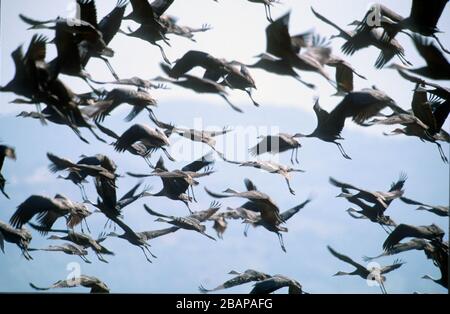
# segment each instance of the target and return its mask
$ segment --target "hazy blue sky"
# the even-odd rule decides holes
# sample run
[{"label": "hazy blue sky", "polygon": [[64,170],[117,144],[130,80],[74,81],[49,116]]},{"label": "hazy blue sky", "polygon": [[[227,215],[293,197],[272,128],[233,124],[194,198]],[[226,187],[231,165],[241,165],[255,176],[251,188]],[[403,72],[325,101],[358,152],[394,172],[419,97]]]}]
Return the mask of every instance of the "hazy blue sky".
[{"label": "hazy blue sky", "polygon": [[[306,173],[295,174],[292,181],[297,196],[290,195],[281,177],[252,169],[238,168],[218,160],[215,167],[217,174],[200,180],[201,184],[196,189],[197,203],[191,206],[196,210],[206,209],[212,200],[203,190],[204,185],[217,192],[229,187],[243,191],[243,178],[250,177],[261,190],[271,195],[282,210],[290,208],[313,196],[313,201],[286,224],[289,230],[284,236],[287,253],[281,252],[276,235],[262,228],[251,229],[247,238],[243,236],[244,224],[231,221],[223,239],[215,242],[195,233],[183,231],[152,241],[152,252],[159,257],[153,264],[147,263],[139,249],[119,239],[108,239],[104,244],[116,253],[105,265],[91,255],[92,265],[84,264],[80,259],[57,253],[33,252],[34,261],[26,261],[15,246],[6,243],[6,255],[0,254],[0,291],[30,291],[29,282],[44,286],[67,276],[66,266],[72,262],[80,262],[82,273],[97,276],[107,283],[113,292],[149,292],[195,293],[199,284],[212,287],[229,278],[226,274],[231,270],[257,269],[272,274],[284,274],[301,282],[305,290],[311,293],[379,293],[379,288],[369,286],[359,278],[331,276],[339,270],[351,271],[352,267],[335,259],[326,249],[327,244],[363,263],[361,256],[379,254],[386,234],[380,227],[367,221],[355,220],[347,215],[348,202],[334,197],[340,192],[328,183],[329,176],[374,190],[386,190],[403,170],[407,173],[406,196],[432,204],[449,204],[449,167],[441,161],[436,147],[413,138],[382,136],[392,127],[361,128],[349,122],[343,133],[344,147],[353,160],[345,160],[334,145],[311,139],[303,139],[300,154],[300,166]],[[254,74],[258,88],[254,95],[262,107],[254,108],[244,93],[237,91],[231,92],[231,100],[244,109],[245,114],[234,113],[219,97],[197,94],[174,87],[169,90],[151,91],[160,104],[155,113],[161,120],[191,127],[201,120],[205,127],[256,128],[262,134],[273,131],[310,133],[317,123],[312,108],[314,96],[320,96],[321,106],[331,110],[340,100],[329,85],[316,74],[302,73],[302,77],[318,86],[318,90],[310,91],[294,80],[255,70]],[[48,162],[45,153],[50,152],[76,160],[82,154],[104,153],[117,161],[119,173],[147,171],[146,164],[133,156],[115,153],[111,146],[96,142],[91,135],[83,132],[92,144],[84,144],[67,128],[53,125],[41,126],[38,121],[13,117],[19,112],[34,108],[9,104],[15,95],[0,93],[0,140],[16,148],[17,162],[6,160],[2,172],[9,182],[7,188],[11,201],[0,196],[0,220],[7,222],[17,206],[31,194],[53,195],[60,192],[75,200],[81,201],[79,190],[69,182],[59,180],[47,170]],[[191,49],[205,50],[216,56],[252,63],[254,56],[264,51],[266,22],[263,6],[243,1],[177,0],[167,13],[178,16],[181,24],[197,26],[208,23],[214,27],[212,31],[196,35],[197,43],[181,38],[172,37],[166,51],[170,60],[175,60]],[[52,0],[33,1],[18,0],[1,2],[1,71],[0,84],[4,85],[13,77],[14,69],[10,54],[21,43],[26,48],[33,33],[18,18],[19,12],[41,20],[67,15],[68,2]],[[342,26],[362,17],[371,1],[306,1],[284,0],[282,5],[275,5],[272,13],[275,18],[291,10],[291,34],[313,29],[326,36],[335,34],[335,30],[315,19],[310,10],[310,6]],[[111,62],[121,78],[136,76],[151,78],[162,74],[158,65],[161,59],[158,48],[139,40],[118,35],[110,45],[117,53]],[[388,275],[386,289],[392,293],[410,293],[414,292],[441,293],[446,291],[435,283],[419,278],[427,273],[438,278],[439,270],[420,252],[411,252],[398,256],[379,259],[380,264],[389,264],[399,257],[407,262],[401,269]],[[371,47],[347,59],[369,81],[356,80],[356,89],[375,85],[386,92],[404,108],[409,108],[414,85],[402,80],[393,70],[376,71],[373,66],[379,51]],[[155,222],[143,209],[144,202],[154,209],[175,215],[185,215],[187,211],[183,204],[166,199],[146,198],[125,209],[125,221],[137,231],[165,228],[165,224]],[[448,220],[425,212],[414,212],[414,208],[395,200],[387,212],[396,222],[423,225],[435,223],[448,231]],[[238,131],[218,139],[219,149],[226,142],[227,152],[236,147],[236,152],[242,154],[257,141],[256,136],[248,137]],[[176,169],[187,163],[192,144],[175,136],[170,139],[175,148],[183,147],[184,155],[174,151],[178,163],[167,163],[170,169]],[[130,126],[123,121],[128,109],[126,105],[106,120],[105,124],[120,133]],[[98,80],[112,80],[110,73],[101,61],[93,60],[86,69]],[[423,64],[407,36],[398,36],[405,48],[407,57],[416,67]],[[391,1],[381,2],[405,16],[409,13],[410,1]],[[105,219],[101,214],[88,218],[94,237],[102,231]],[[63,80],[79,93],[90,90],[81,80],[63,76]],[[113,8],[115,1],[98,0],[97,5],[100,18]],[[40,248],[58,242],[46,240],[33,231],[32,247]],[[136,184],[133,178],[121,178],[118,183],[120,195]],[[450,14],[448,6],[441,19],[440,30],[449,31]],[[229,293],[245,293],[251,290],[251,285],[230,289]],[[154,178],[146,180],[157,192],[161,186],[160,179]],[[240,205],[242,200],[222,200],[223,207]],[[340,55],[341,40],[335,40],[332,46],[336,54]],[[91,182],[86,186],[91,200],[96,196]],[[450,44],[449,34],[439,34],[447,48]],[[143,113],[135,122],[152,124]],[[280,155],[280,162],[288,164],[290,153]],[[48,60],[55,56],[54,47],[48,46]],[[194,145],[195,158],[201,155],[201,145]],[[124,21],[122,28],[137,26]],[[448,156],[448,144],[443,148]]]}]

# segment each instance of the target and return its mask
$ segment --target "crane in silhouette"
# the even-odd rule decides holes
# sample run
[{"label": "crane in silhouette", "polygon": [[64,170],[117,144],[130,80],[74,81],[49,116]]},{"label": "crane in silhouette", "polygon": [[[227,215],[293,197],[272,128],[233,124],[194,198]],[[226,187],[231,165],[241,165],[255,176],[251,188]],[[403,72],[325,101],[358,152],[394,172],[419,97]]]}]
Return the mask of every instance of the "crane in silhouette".
[{"label": "crane in silhouette", "polygon": [[299,141],[295,139],[295,135],[292,135],[284,133],[280,133],[275,135],[259,136],[260,140],[261,139],[259,143],[253,147],[249,149],[250,154],[254,156],[258,156],[262,154],[267,153],[275,154],[284,152],[292,149],[291,156],[291,163],[294,164],[294,153],[295,155],[295,161],[298,165],[298,149],[302,146]]},{"label": "crane in silhouette", "polygon": [[170,143],[167,137],[163,132],[158,129],[153,129],[143,124],[135,124],[126,130],[117,140],[114,145],[116,151],[120,153],[130,149],[134,144],[139,143],[145,146],[149,154],[158,150],[161,149],[170,160],[174,162],[174,158],[170,155],[165,146],[170,146]]},{"label": "crane in silhouette", "polygon": [[216,142],[215,137],[229,133],[231,129],[225,127],[219,131],[213,131],[190,129],[175,126],[175,125],[163,122],[157,119],[153,112],[150,113],[150,118],[155,124],[158,128],[164,129],[167,136],[174,134],[178,134],[180,136],[190,140],[194,142],[199,142],[203,143],[207,145],[220,154],[215,148]]},{"label": "crane in silhouette", "polygon": [[[234,110],[241,113],[244,112],[240,108],[234,105],[228,98],[228,94],[224,86],[212,80],[206,78],[202,78],[192,75],[188,74],[184,74],[177,80],[166,78],[160,76],[155,78],[154,80],[159,81],[170,83],[184,88],[189,89],[197,93],[204,94],[214,94],[218,95],[225,100],[228,105]],[[169,76],[171,71],[170,67],[165,64],[160,64],[163,71]]]},{"label": "crane in silhouette", "polygon": [[[375,63],[375,67],[378,69],[382,68],[391,60],[396,56],[404,65],[412,65],[405,57],[405,51],[402,45],[394,37],[390,40],[385,40],[385,34],[383,30],[376,28],[367,28],[359,32],[357,30],[347,31],[343,29],[311,8],[314,15],[320,20],[340,31],[338,35],[333,35],[331,39],[338,37],[342,38],[346,41],[341,48],[342,52],[347,55],[353,55],[359,50],[373,46],[380,50],[380,53]],[[356,21],[350,24],[352,25],[359,26],[362,22]]]},{"label": "crane in silhouette", "polygon": [[226,289],[245,284],[251,282],[257,281],[261,281],[267,279],[271,277],[270,275],[262,272],[251,269],[248,269],[241,273],[236,271],[230,271],[229,274],[231,275],[235,275],[235,277],[212,289],[207,289],[201,284],[199,288],[200,292],[205,293]]},{"label": "crane in silhouette", "polygon": [[53,198],[37,195],[33,195],[28,198],[17,207],[17,209],[10,219],[10,222],[13,227],[20,228],[31,220],[36,215],[40,226],[44,229],[50,229],[59,217],[65,217],[67,222],[67,226],[72,229],[83,221],[87,217],[91,214],[86,205],[72,201],[59,193]]},{"label": "crane in silhouette", "polygon": [[102,245],[100,244],[107,238],[101,236],[97,239],[93,239],[92,237],[87,234],[83,233],[78,233],[72,230],[56,229],[52,229],[48,230],[30,222],[29,224],[31,227],[39,232],[44,232],[61,233],[66,235],[60,236],[53,234],[47,239],[54,240],[59,240],[68,241],[73,243],[86,249],[91,248],[101,262],[108,263],[103,257],[102,254],[109,255],[114,255],[114,253]]},{"label": "crane in silhouette", "polygon": [[449,206],[430,205],[419,202],[405,197],[400,197],[400,200],[407,204],[411,205],[415,205],[420,206],[415,209],[418,210],[422,210],[427,211],[439,216],[444,217],[448,217],[449,215]]},{"label": "crane in silhouette", "polygon": [[[390,41],[400,32],[412,36],[404,30],[407,30],[413,32],[415,36],[420,35],[433,38],[446,53],[450,53],[443,45],[436,34],[442,32],[436,27],[448,1],[449,0],[438,0],[430,4],[420,0],[413,0],[411,8],[410,15],[406,18],[402,16],[386,6],[378,3],[372,5],[358,27],[358,32],[364,31],[369,28],[381,27],[386,37],[386,41]],[[380,21],[379,25],[370,22],[374,20]]]},{"label": "crane in silhouette", "polygon": [[442,242],[443,237],[445,233],[438,225],[433,224],[426,226],[416,226],[405,224],[400,224],[392,231],[386,239],[383,244],[383,250],[388,251],[392,248],[402,240],[409,237],[431,240],[436,240]]},{"label": "crane in silhouette", "polygon": [[360,277],[365,280],[370,280],[374,281],[378,283],[383,294],[386,294],[387,292],[384,286],[385,279],[387,278],[383,275],[388,273],[401,267],[404,263],[400,261],[395,261],[394,264],[382,267],[372,267],[369,269],[351,259],[351,258],[345,255],[339,253],[329,246],[326,246],[332,255],[342,261],[351,265],[355,267],[355,270],[352,272],[345,272],[341,271],[337,272],[334,276],[350,275],[355,275]]},{"label": "crane in silhouette", "polygon": [[99,122],[103,122],[106,117],[110,115],[110,113],[121,105],[126,103],[131,105],[133,107],[131,112],[125,117],[125,121],[129,122],[136,118],[143,110],[147,110],[148,112],[152,112],[151,108],[157,106],[157,102],[146,90],[135,90],[120,88],[116,88],[103,94],[103,97],[92,105],[85,108],[84,112],[90,117]]},{"label": "crane in silhouette", "polygon": [[91,261],[87,259],[86,255],[88,255],[88,251],[84,248],[81,246],[75,244],[69,243],[65,243],[61,245],[51,245],[45,248],[37,249],[32,249],[36,251],[57,252],[61,252],[70,255],[78,256],[86,263],[91,265]]},{"label": "crane in silhouette", "polygon": [[274,275],[269,278],[255,283],[253,288],[249,294],[269,294],[274,292],[285,287],[288,287],[288,294],[302,294],[303,292],[301,284],[297,281],[282,275]]},{"label": "crane in silhouette", "polygon": [[33,259],[29,253],[28,247],[32,239],[32,235],[26,228],[22,227],[19,229],[15,228],[12,226],[1,221],[0,222],[0,250],[5,254],[4,243],[7,242],[12,243],[17,245],[21,251],[23,256],[28,260],[32,260]]},{"label": "crane in silhouette", "polygon": [[[127,174],[133,177],[141,178],[155,176],[160,177],[163,183],[163,187],[157,194],[146,193],[147,196],[157,196],[155,197],[164,196],[169,198],[169,199],[182,201],[191,212],[188,202],[195,200],[195,195],[192,187],[200,183],[195,179],[210,175],[214,172],[208,168],[215,162],[210,153],[209,153],[186,165],[180,170],[169,171],[165,166],[164,161],[161,156],[151,174],[137,174],[128,172]],[[204,168],[206,169],[203,173],[198,172]],[[189,194],[189,187],[192,193],[192,198]]]},{"label": "crane in silhouette", "polygon": [[317,138],[323,141],[335,144],[339,149],[343,157],[347,159],[352,159],[344,150],[341,144],[336,141],[344,139],[340,135],[344,127],[347,118],[352,118],[352,120],[358,124],[362,124],[371,117],[377,114],[382,110],[387,107],[391,108],[395,113],[402,109],[396,105],[394,100],[385,93],[374,88],[348,93],[336,107],[330,112],[325,111],[319,104],[319,99],[316,99],[313,108],[317,118],[317,127],[313,132],[307,135],[300,133],[295,134],[292,138]]},{"label": "crane in silhouette", "polygon": [[90,289],[90,293],[97,293],[95,294],[104,293],[108,293],[111,291],[106,284],[96,277],[84,275],[80,275],[80,276],[68,279],[58,281],[53,284],[49,287],[39,287],[30,282],[30,286],[34,289],[40,291],[44,291],[52,289],[71,288],[81,286]]}]

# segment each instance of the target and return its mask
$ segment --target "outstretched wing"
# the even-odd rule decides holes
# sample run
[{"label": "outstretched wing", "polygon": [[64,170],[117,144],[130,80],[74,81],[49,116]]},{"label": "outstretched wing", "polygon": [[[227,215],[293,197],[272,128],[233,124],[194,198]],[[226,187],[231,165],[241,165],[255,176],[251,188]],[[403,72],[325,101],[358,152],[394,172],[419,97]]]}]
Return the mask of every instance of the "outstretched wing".
[{"label": "outstretched wing", "polygon": [[245,272],[231,279],[216,287],[212,289],[207,289],[202,286],[199,287],[200,292],[205,293],[225,289],[248,283],[254,281],[262,280],[262,279],[266,278],[267,275],[265,274],[254,271],[255,272]]},{"label": "outstretched wing", "polygon": [[116,7],[107,15],[101,20],[98,26],[99,31],[102,33],[104,42],[108,45],[112,40],[119,30],[121,25],[122,20],[124,16],[125,11],[127,2],[124,0],[118,0]]},{"label": "outstretched wing", "polygon": [[300,204],[292,208],[281,213],[280,216],[284,222],[285,221],[286,221],[296,214],[310,202],[311,202],[311,199],[307,199],[307,200]]},{"label": "outstretched wing", "polygon": [[203,222],[207,220],[212,216],[220,209],[221,205],[219,202],[215,201],[212,201],[208,209],[202,211],[196,212],[195,212],[188,217],[193,218],[199,221],[199,222]]},{"label": "outstretched wing", "polygon": [[59,209],[59,208],[51,198],[36,195],[32,195],[22,203],[18,207],[16,211],[12,216],[10,220],[11,225],[17,228],[21,228],[25,224],[30,221],[32,217],[39,214],[40,216],[40,223],[46,226],[52,225],[57,218],[52,212]]},{"label": "outstretched wing", "polygon": [[156,230],[141,232],[139,234],[144,236],[146,240],[156,239],[154,238],[160,237],[177,231],[181,228],[177,227],[169,227],[171,228],[159,229],[161,230]]},{"label": "outstretched wing", "polygon": [[351,189],[356,190],[361,192],[365,192],[364,190],[357,187],[353,185],[339,181],[331,177],[329,178],[329,182],[333,185],[342,189]]},{"label": "outstretched wing", "polygon": [[76,167],[76,163],[75,165],[71,160],[64,158],[59,157],[51,153],[47,153],[47,158],[51,161],[51,165],[49,167],[50,171],[54,173],[58,171],[64,170],[72,167]]},{"label": "outstretched wing", "polygon": [[390,188],[389,192],[398,191],[402,190],[407,179],[407,176],[405,172],[401,172],[398,180],[397,181],[397,182],[392,183]]},{"label": "outstretched wing", "polygon": [[60,280],[48,287],[38,287],[32,283],[30,283],[30,285],[33,289],[43,291],[52,289],[65,288],[71,288],[76,287],[80,285],[80,280],[78,280],[74,278],[75,279]]},{"label": "outstretched wing", "polygon": [[93,27],[98,28],[97,21],[97,12],[95,2],[94,0],[77,0],[77,4],[79,9],[80,9],[80,15],[79,19],[86,22],[90,23]]},{"label": "outstretched wing", "polygon": [[438,69],[442,66],[448,65],[448,61],[440,50],[430,41],[418,35],[414,35],[413,40],[414,44],[419,53],[426,62],[428,66],[433,69]]},{"label": "outstretched wing", "polygon": [[389,251],[391,249],[403,239],[408,237],[423,238],[422,234],[418,228],[418,227],[410,225],[404,224],[400,224],[390,233],[383,244],[383,248],[385,251]]},{"label": "outstretched wing", "polygon": [[335,28],[340,32],[341,36],[345,36],[346,41],[347,40],[351,39],[351,36],[344,30],[336,24],[323,16],[317,12],[311,7],[311,9],[313,13],[317,18]]},{"label": "outstretched wing", "polygon": [[399,260],[396,260],[393,265],[384,266],[381,270],[381,274],[385,274],[397,269],[401,267],[401,266],[406,263]]},{"label": "outstretched wing", "polygon": [[132,126],[122,134],[115,144],[115,148],[117,152],[122,152],[124,151],[134,143],[150,136],[150,138],[153,134],[152,130],[142,125],[136,124]]},{"label": "outstretched wing", "polygon": [[175,0],[155,0],[151,3],[151,7],[152,7],[154,12],[158,17],[164,14],[165,11],[171,6],[174,1]]},{"label": "outstretched wing", "polygon": [[150,208],[145,204],[144,203],[144,208],[147,212],[148,213],[153,216],[167,218],[171,219],[175,219],[176,217],[159,213],[155,211]]},{"label": "outstretched wing", "polygon": [[203,156],[191,163],[185,166],[180,170],[184,171],[188,171],[197,172],[204,168],[205,167],[209,166],[215,162],[213,158],[212,152],[209,152],[209,153]]},{"label": "outstretched wing", "polygon": [[250,293],[251,294],[269,294],[279,289],[284,287],[289,286],[289,281],[288,281],[283,278],[276,276],[270,278],[256,283]]},{"label": "outstretched wing", "polygon": [[283,58],[292,52],[294,52],[292,45],[291,37],[289,33],[289,28],[290,12],[289,12],[270,24],[266,29],[266,37],[267,43],[266,48],[266,52],[277,57]]},{"label": "outstretched wing", "polygon": [[404,197],[400,197],[400,200],[407,204],[411,205],[424,206],[429,206],[425,204],[408,198]]},{"label": "outstretched wing", "polygon": [[122,197],[119,201],[122,201],[127,199],[133,197],[136,192],[141,185],[144,182],[140,181],[130,190],[125,194]]},{"label": "outstretched wing", "polygon": [[98,129],[103,133],[117,140],[119,137],[116,133],[100,124],[98,121],[94,121]]},{"label": "outstretched wing", "polygon": [[360,264],[354,261],[349,257],[345,255],[339,253],[329,246],[327,246],[327,247],[331,254],[342,261],[346,262],[346,263],[350,264],[358,269],[362,269],[366,270],[366,268]]}]

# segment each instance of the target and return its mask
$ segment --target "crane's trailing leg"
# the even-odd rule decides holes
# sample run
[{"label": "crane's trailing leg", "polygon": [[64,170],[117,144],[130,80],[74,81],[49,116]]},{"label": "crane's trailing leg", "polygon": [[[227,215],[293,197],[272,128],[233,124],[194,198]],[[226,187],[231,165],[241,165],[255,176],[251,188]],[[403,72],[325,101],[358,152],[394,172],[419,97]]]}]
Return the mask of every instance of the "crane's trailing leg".
[{"label": "crane's trailing leg", "polygon": [[164,50],[162,46],[156,43],[154,44],[159,48],[162,55],[164,61],[169,65],[171,65],[171,63],[167,57]]},{"label": "crane's trailing leg", "polygon": [[241,113],[243,112],[242,109],[239,108],[232,103],[231,102],[225,95],[221,94],[220,95],[227,103],[232,109],[236,111]]},{"label": "crane's trailing leg", "polygon": [[80,255],[80,258],[86,263],[90,264],[93,263],[84,256]]},{"label": "crane's trailing leg", "polygon": [[190,208],[189,203],[187,201],[183,200],[183,202],[186,206],[188,209],[190,214],[194,213],[193,212]]},{"label": "crane's trailing leg", "polygon": [[271,10],[270,5],[266,4],[264,4],[266,17],[269,22],[273,23],[274,21],[271,15]]},{"label": "crane's trailing leg", "polygon": [[90,81],[87,77],[83,77],[83,79],[92,90],[95,94],[100,95],[102,94],[101,91],[94,87]]},{"label": "crane's trailing leg", "polygon": [[155,168],[151,162],[150,163],[149,157],[143,157],[148,166],[152,169],[156,169]]},{"label": "crane's trailing leg", "polygon": [[146,262],[153,263],[147,255],[147,253],[145,253],[145,250],[142,246],[140,247],[142,251],[144,253],[145,259],[148,261]]},{"label": "crane's trailing leg", "polygon": [[295,79],[307,87],[311,89],[315,89],[317,87],[314,84],[303,81],[298,75],[296,78],[295,76]]},{"label": "crane's trailing leg", "polygon": [[82,222],[84,221],[85,224],[88,232],[91,233],[88,223],[86,218],[84,218],[83,217]]},{"label": "crane's trailing leg", "polygon": [[105,263],[110,263],[108,261],[104,259],[102,255],[98,253],[96,253],[98,260]]},{"label": "crane's trailing leg", "polygon": [[149,263],[153,263],[152,262],[147,255],[143,247],[140,247],[142,251],[143,252],[146,259]]},{"label": "crane's trailing leg", "polygon": [[86,193],[84,189],[84,186],[80,183],[78,184],[77,184],[80,189],[81,194],[83,201],[87,201],[88,199]]},{"label": "crane's trailing leg", "polygon": [[284,250],[282,251],[286,253],[286,251],[284,243],[283,237],[281,233],[277,232],[277,235],[280,243],[281,249]]},{"label": "crane's trailing leg", "polygon": [[444,163],[448,163],[448,160],[444,152],[440,143],[436,142],[435,143],[438,147],[439,152],[442,160],[443,160]]},{"label": "crane's trailing leg", "polygon": [[150,245],[145,245],[144,247],[147,251],[153,258],[158,258],[149,250],[148,246]]},{"label": "crane's trailing leg", "polygon": [[252,94],[251,90],[245,90],[252,102],[256,107],[259,107],[260,106],[259,103],[256,102],[253,97]]},{"label": "crane's trailing leg", "polygon": [[381,223],[379,223],[383,230],[389,235],[390,233],[391,232],[387,230],[385,226]]},{"label": "crane's trailing leg", "polygon": [[193,186],[191,185],[190,187],[192,195],[192,197],[194,201],[194,202],[198,203],[197,202],[194,192]]},{"label": "crane's trailing leg", "polygon": [[69,126],[78,137],[80,140],[87,144],[90,144],[88,140],[87,140],[83,137],[78,129],[71,124]]},{"label": "crane's trailing leg", "polygon": [[88,126],[89,131],[93,134],[96,139],[103,143],[107,143],[106,140],[105,140],[96,134],[96,133],[92,128],[91,126]]},{"label": "crane's trailing leg", "polygon": [[438,37],[434,34],[433,37],[436,41],[440,47],[446,54],[450,54],[450,51],[445,48]]},{"label": "crane's trailing leg", "polygon": [[251,225],[247,223],[245,226],[244,231],[244,236],[247,237],[249,228],[250,226]]},{"label": "crane's trailing leg", "polygon": [[27,260],[33,260],[32,256],[31,256],[27,250],[23,250],[22,253],[22,254],[25,258]]},{"label": "crane's trailing leg", "polygon": [[161,147],[161,148],[169,160],[174,161],[176,161],[169,153],[165,148]]},{"label": "crane's trailing leg", "polygon": [[351,157],[347,155],[342,146],[340,143],[334,142],[337,146],[338,146],[339,150],[344,158],[351,160]]},{"label": "crane's trailing leg", "polygon": [[383,281],[381,279],[380,286],[383,294],[387,294],[387,292],[384,285]]},{"label": "crane's trailing leg", "polygon": [[285,178],[285,180],[287,184],[289,190],[292,195],[295,195],[295,192],[292,188],[290,184],[290,180],[287,178]]},{"label": "crane's trailing leg", "polygon": [[113,76],[116,80],[120,80],[119,76],[117,74],[110,63],[109,60],[103,57],[101,57],[101,60],[103,60],[107,66]]}]

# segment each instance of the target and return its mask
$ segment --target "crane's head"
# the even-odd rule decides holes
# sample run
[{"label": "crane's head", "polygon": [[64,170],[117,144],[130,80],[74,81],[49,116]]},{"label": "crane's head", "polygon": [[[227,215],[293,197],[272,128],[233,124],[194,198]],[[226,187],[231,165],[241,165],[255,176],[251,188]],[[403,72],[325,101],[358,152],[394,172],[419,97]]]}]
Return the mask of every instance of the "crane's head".
[{"label": "crane's head", "polygon": [[308,136],[306,135],[301,133],[297,133],[292,136],[295,138],[303,138]]},{"label": "crane's head", "polygon": [[85,218],[92,214],[90,210],[88,208],[86,204],[82,203],[75,203],[74,210],[75,215],[76,215],[82,218]]},{"label": "crane's head", "polygon": [[21,112],[15,116],[18,117],[25,117],[23,118],[28,117],[29,117],[33,114],[31,112],[23,111]]},{"label": "crane's head", "polygon": [[428,275],[425,275],[420,278],[425,279],[426,279],[434,281],[436,281],[438,280]]},{"label": "crane's head", "polygon": [[346,272],[340,271],[338,271],[338,272],[333,275],[334,276],[338,276],[349,275],[351,274]]},{"label": "crane's head", "polygon": [[384,216],[379,218],[381,224],[388,226],[392,226],[395,227],[398,225],[389,217],[391,216]]},{"label": "crane's head", "polygon": [[435,224],[433,224],[427,227],[427,229],[435,235],[435,237],[441,241],[442,241],[443,237],[445,234],[445,233],[440,227]]},{"label": "crane's head", "polygon": [[93,213],[91,213],[86,205],[82,203],[74,203],[71,212],[69,216],[67,225],[71,228],[72,228],[82,222],[82,220],[91,215]]},{"label": "crane's head", "polygon": [[351,193],[343,192],[342,192],[335,197],[337,198],[341,197],[344,198],[349,198],[353,196]]},{"label": "crane's head", "polygon": [[13,160],[16,160],[15,149],[11,147],[3,145],[0,145],[0,155],[3,155]]},{"label": "crane's head", "polygon": [[406,133],[405,129],[397,128],[392,131],[391,132],[392,135],[401,134],[406,134]]},{"label": "crane's head", "polygon": [[27,244],[29,244],[29,243],[32,239],[32,234],[24,227],[22,227],[21,230],[21,234],[22,242],[23,242]]},{"label": "crane's head", "polygon": [[107,234],[103,237],[105,238],[110,237],[121,237],[120,235],[115,232],[111,232]]},{"label": "crane's head", "polygon": [[348,26],[357,26],[361,25],[362,22],[358,20],[354,20],[354,21],[348,24]]}]

